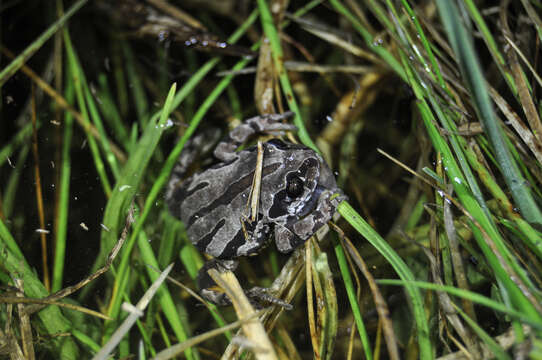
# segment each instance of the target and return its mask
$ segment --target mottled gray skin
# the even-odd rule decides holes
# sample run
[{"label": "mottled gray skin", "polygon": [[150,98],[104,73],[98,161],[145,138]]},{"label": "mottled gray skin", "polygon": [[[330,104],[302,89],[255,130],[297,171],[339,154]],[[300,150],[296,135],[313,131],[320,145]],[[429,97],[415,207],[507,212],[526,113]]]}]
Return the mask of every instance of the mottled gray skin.
[{"label": "mottled gray skin", "polygon": [[[268,115],[249,119],[230,132],[229,136],[215,148],[214,154],[221,162],[181,182],[180,178],[186,169],[186,161],[181,160],[172,175],[166,195],[166,200],[173,215],[181,219],[186,226],[188,237],[197,248],[217,259],[203,268],[204,274],[200,273],[199,281],[205,297],[215,303],[230,303],[225,296],[212,293],[204,289],[212,284],[205,272],[212,267],[234,270],[237,265],[236,258],[258,253],[273,233],[277,249],[286,254],[298,247],[332,218],[338,204],[344,197],[337,187],[333,174],[319,155],[307,147],[274,139],[263,144],[263,167],[258,212],[255,222],[251,221],[249,199],[252,187],[258,151],[256,145],[238,152],[234,151],[251,136],[257,133],[279,133],[289,130],[295,130],[294,126],[277,122],[291,113],[282,115]],[[250,296],[269,299],[263,295],[251,294],[251,289]],[[341,194],[331,200],[332,194]]]}]

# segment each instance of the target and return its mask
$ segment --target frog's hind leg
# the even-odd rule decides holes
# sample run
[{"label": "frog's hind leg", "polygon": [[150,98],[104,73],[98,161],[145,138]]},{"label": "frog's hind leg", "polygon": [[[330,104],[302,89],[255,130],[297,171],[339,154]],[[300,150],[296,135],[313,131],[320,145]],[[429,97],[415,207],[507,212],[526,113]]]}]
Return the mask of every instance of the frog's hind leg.
[{"label": "frog's hind leg", "polygon": [[271,294],[268,288],[260,287],[256,286],[245,292],[252,304],[259,308],[266,304],[272,304],[277,305],[282,307],[286,310],[290,310],[293,309],[293,306],[281,299],[276,297]]},{"label": "frog's hind leg", "polygon": [[[200,289],[200,294],[207,300],[217,305],[222,306],[232,305],[232,301],[226,294],[215,282],[208,273],[208,270],[215,269],[220,272],[233,271],[238,267],[238,261],[232,260],[225,260],[213,259],[206,262],[203,267],[199,270],[197,281]],[[282,300],[277,298],[270,294],[268,288],[254,287],[247,291],[244,291],[253,306],[257,308],[262,308],[271,304],[281,306],[287,310],[291,310],[293,306]]]},{"label": "frog's hind leg", "polygon": [[294,115],[294,112],[288,112],[281,114],[269,114],[258,116],[244,120],[244,122],[229,132],[228,136],[218,144],[214,151],[214,156],[218,159],[225,162],[231,161],[237,157],[235,152],[238,147],[249,139],[253,135],[260,133],[276,134],[281,135],[286,131],[296,131],[297,127],[291,124],[285,123],[281,123],[280,121]]},{"label": "frog's hind leg", "polygon": [[208,273],[208,270],[215,269],[220,272],[231,271],[233,272],[238,266],[238,261],[232,260],[225,260],[211,259],[205,263],[198,273],[197,281],[200,293],[205,299],[219,306],[227,306],[232,304],[230,299],[223,290],[218,287],[218,286]]}]

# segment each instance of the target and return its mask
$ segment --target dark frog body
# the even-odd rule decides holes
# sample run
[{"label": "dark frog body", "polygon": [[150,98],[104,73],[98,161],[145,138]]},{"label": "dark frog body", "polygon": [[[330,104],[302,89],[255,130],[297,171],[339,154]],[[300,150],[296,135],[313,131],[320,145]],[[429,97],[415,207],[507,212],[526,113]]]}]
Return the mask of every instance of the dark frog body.
[{"label": "dark frog body", "polygon": [[[213,285],[205,272],[211,267],[234,269],[237,265],[236,258],[256,254],[266,245],[272,234],[279,252],[287,253],[298,247],[331,219],[339,202],[345,198],[338,188],[333,175],[319,154],[304,146],[285,142],[275,139],[262,144],[263,153],[261,171],[261,183],[256,216],[252,216],[250,202],[256,169],[258,150],[256,146],[238,152],[234,151],[253,134],[295,130],[294,126],[277,122],[290,114],[282,115],[268,115],[249,119],[229,133],[229,137],[215,148],[214,154],[221,162],[181,182],[187,163],[181,159],[175,169],[168,186],[166,200],[173,215],[181,219],[186,226],[188,237],[197,248],[219,260],[205,265],[198,280],[203,288]],[[230,303],[226,297],[203,289],[202,294],[208,299],[216,303]],[[252,290],[250,296],[268,301],[270,296],[263,296]]]}]

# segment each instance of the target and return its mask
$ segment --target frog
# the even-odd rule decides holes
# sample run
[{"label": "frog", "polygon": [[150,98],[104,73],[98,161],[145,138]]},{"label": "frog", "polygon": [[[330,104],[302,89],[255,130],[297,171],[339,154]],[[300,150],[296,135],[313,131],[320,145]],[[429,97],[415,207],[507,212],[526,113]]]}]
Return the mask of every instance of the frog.
[{"label": "frog", "polygon": [[[241,257],[256,255],[273,240],[279,253],[289,253],[304,244],[310,237],[331,220],[340,202],[347,199],[337,185],[334,175],[320,154],[309,147],[278,139],[288,131],[296,131],[298,127],[282,121],[292,116],[292,112],[256,116],[246,120],[229,132],[214,149],[213,154],[218,162],[202,171],[198,172],[183,180],[190,162],[181,155],[167,185],[165,200],[171,214],[183,222],[189,239],[198,250],[211,256],[198,273],[197,281],[202,297],[216,305],[230,305],[231,301],[224,292],[217,291],[217,286],[206,272],[212,268],[222,271],[235,271]],[[253,303],[259,305],[271,303],[291,308],[289,304],[270,295],[266,288],[255,287],[245,292]],[[238,151],[239,147],[257,134],[271,134],[274,138],[254,146],[249,146]],[[253,194],[255,175],[260,178],[259,194]],[[248,206],[251,196],[259,196],[256,208]],[[192,145],[185,152],[193,154],[197,152]],[[257,209],[257,214],[251,214],[251,209]],[[259,163],[261,173],[256,170]],[[261,161],[257,161],[259,153]]]}]

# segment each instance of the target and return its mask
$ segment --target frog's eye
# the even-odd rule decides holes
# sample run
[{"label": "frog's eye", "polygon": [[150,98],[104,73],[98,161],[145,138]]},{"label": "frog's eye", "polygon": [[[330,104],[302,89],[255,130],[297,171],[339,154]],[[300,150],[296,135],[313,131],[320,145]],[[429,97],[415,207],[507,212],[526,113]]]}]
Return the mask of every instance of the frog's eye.
[{"label": "frog's eye", "polygon": [[303,181],[299,176],[295,176],[287,180],[286,191],[287,195],[291,198],[296,198],[303,194],[304,183]]}]

